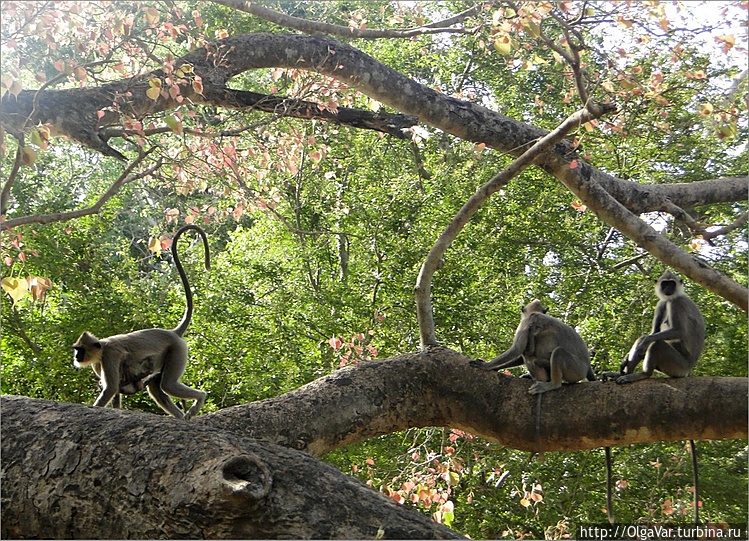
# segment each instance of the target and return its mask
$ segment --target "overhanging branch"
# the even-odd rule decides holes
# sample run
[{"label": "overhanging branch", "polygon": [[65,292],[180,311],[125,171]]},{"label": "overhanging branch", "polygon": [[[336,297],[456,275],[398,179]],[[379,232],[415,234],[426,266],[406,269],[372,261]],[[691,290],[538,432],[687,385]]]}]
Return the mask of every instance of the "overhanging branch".
[{"label": "overhanging branch", "polygon": [[[196,92],[189,83],[181,87],[181,96],[199,104],[210,97],[211,92],[223,92],[231,78],[248,70],[271,67],[304,69],[338,78],[369,96],[406,114],[418,115],[420,121],[467,140],[484,143],[488,146],[516,157],[547,132],[472,103],[447,96],[418,83],[348,45],[329,39],[312,36],[277,34],[248,34],[229,37],[191,52],[175,62],[175,68],[188,62],[201,78],[206,94]],[[587,164],[568,146],[558,144],[554,151],[544,153],[534,162],[561,181],[605,222],[615,227],[654,256],[710,290],[745,310],[749,308],[749,291],[702,261],[698,261],[643,222],[631,210],[650,198],[652,207],[658,205],[651,195],[658,192],[680,208],[690,208],[680,198],[685,190],[666,186],[652,187],[618,179]],[[37,118],[29,119],[34,91],[22,91],[17,100],[5,93],[0,119],[3,125],[41,121],[56,124],[52,134],[65,134],[108,155],[122,156],[101,138],[98,126],[120,122],[120,115],[106,115],[99,121],[96,113],[117,103],[120,110],[137,118],[174,107],[178,104],[172,97],[160,98],[155,102],[146,96],[149,78],[164,75],[157,71],[143,76],[94,88],[72,89],[43,92],[39,98]],[[746,200],[747,185],[731,184],[736,191],[727,195],[710,181],[704,184],[692,183],[689,193],[699,191],[702,204]],[[71,115],[61,119],[56,113],[61,110]],[[574,159],[580,166],[573,169],[570,165]],[[124,100],[125,92],[130,92],[130,98]]]},{"label": "overhanging branch", "polygon": [[431,281],[441,262],[443,255],[465,225],[486,200],[531,164],[539,156],[561,141],[571,130],[600,117],[605,113],[614,110],[613,106],[590,104],[589,106],[578,111],[566,119],[554,130],[537,141],[519,157],[480,188],[463,206],[440,235],[422,264],[415,288],[416,309],[420,332],[420,343],[422,348],[437,345],[437,340],[434,325],[431,297]]},{"label": "overhanging branch", "polygon": [[150,175],[161,167],[161,163],[160,159],[155,165],[135,174],[130,174],[155,148],[149,150],[140,154],[120,175],[112,184],[106,192],[100,196],[94,204],[88,207],[71,211],[48,214],[30,215],[4,221],[0,223],[0,230],[9,229],[15,227],[32,223],[46,224],[49,223],[69,220],[89,215],[97,214],[108,200],[116,194],[122,186],[139,179],[144,178]]}]

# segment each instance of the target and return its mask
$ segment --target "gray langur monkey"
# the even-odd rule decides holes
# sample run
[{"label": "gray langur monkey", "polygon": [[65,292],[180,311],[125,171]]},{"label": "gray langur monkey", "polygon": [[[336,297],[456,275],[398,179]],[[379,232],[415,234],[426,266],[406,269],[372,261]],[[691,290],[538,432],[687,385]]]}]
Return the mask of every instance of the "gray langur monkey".
[{"label": "gray langur monkey", "polygon": [[585,343],[575,330],[561,321],[546,314],[547,310],[538,299],[533,301],[521,309],[522,314],[520,323],[516,331],[510,348],[488,363],[480,360],[471,360],[470,365],[483,370],[498,370],[524,364],[534,381],[529,390],[529,394],[540,394],[561,387],[563,382],[575,383],[583,379],[592,381],[596,379],[591,368],[589,351]]},{"label": "gray langur monkey", "polygon": [[[651,377],[655,369],[671,377],[679,378],[689,376],[704,346],[705,332],[705,324],[699,308],[685,293],[682,280],[670,271],[666,271],[656,282],[655,292],[659,299],[655,311],[651,333],[637,339],[622,362],[620,368],[620,375],[615,381],[620,384],[634,382]],[[639,373],[632,373],[643,357],[643,371]]]},{"label": "gray langur monkey", "polygon": [[[629,383],[650,378],[656,369],[671,377],[678,378],[690,376],[703,349],[706,329],[703,317],[698,307],[685,293],[682,279],[667,269],[655,283],[655,292],[660,301],[656,306],[650,334],[639,337],[632,346],[620,365],[620,372],[606,372],[605,376],[614,376],[617,384]],[[695,440],[689,440],[692,459],[694,492],[693,499],[695,525],[699,524],[699,490],[698,465]],[[612,479],[610,449],[606,448],[607,486],[607,511],[610,522],[614,522],[611,491]],[[643,372],[633,373],[636,367],[643,358]]]},{"label": "gray langur monkey", "polygon": [[[122,407],[121,394],[129,395],[134,394],[145,388],[147,383],[150,379],[151,373],[140,372],[136,373],[128,370],[128,366],[124,365],[119,386],[119,390],[110,403],[113,408],[119,409]],[[103,388],[101,379],[100,377],[99,385]]]},{"label": "gray langur monkey", "polygon": [[[155,358],[149,357],[138,363],[122,363],[121,376],[119,387],[119,391],[114,397],[110,405],[114,408],[121,409],[121,395],[130,395],[135,394],[146,388],[148,382],[161,376],[160,372],[154,373]],[[182,409],[186,412],[186,407]],[[160,381],[158,385],[160,389]],[[100,379],[100,386],[102,385]]]},{"label": "gray langur monkey", "polygon": [[[90,366],[99,378],[102,389],[93,406],[105,407],[114,401],[116,407],[120,406],[120,394],[131,394],[147,387],[150,396],[163,410],[177,418],[189,419],[197,414],[206,400],[206,392],[186,386],[179,381],[185,370],[187,359],[187,345],[182,337],[190,322],[193,310],[193,298],[187,277],[178,255],[178,240],[185,231],[194,230],[202,237],[205,253],[205,268],[210,270],[210,258],[207,238],[204,231],[196,225],[188,224],[179,229],[175,234],[172,243],[172,254],[185,292],[186,306],[182,321],[173,329],[146,329],[99,339],[89,332],[84,332],[73,346],[74,352],[73,363],[76,368]],[[170,397],[196,401],[185,414],[176,406]]]}]

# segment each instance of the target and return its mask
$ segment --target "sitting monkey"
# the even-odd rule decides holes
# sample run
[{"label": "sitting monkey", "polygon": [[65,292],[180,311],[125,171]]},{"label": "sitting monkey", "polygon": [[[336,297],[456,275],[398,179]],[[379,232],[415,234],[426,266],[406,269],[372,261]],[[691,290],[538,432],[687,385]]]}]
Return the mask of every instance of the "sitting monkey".
[{"label": "sitting monkey", "polygon": [[[666,271],[655,283],[655,293],[659,300],[655,309],[651,333],[637,339],[622,362],[620,368],[621,375],[615,379],[617,383],[629,383],[649,378],[656,369],[671,377],[685,377],[690,375],[704,347],[705,331],[705,323],[699,308],[685,293],[682,280],[670,271]],[[643,358],[643,372],[634,373],[634,369]]]},{"label": "sitting monkey", "polygon": [[591,381],[595,380],[590,364],[590,355],[586,344],[575,330],[561,321],[546,314],[547,310],[539,300],[535,300],[521,309],[522,314],[520,323],[515,333],[511,347],[489,363],[478,360],[471,360],[470,365],[483,370],[498,370],[524,364],[535,383],[529,389],[529,394],[539,394],[561,387],[563,382],[575,383],[583,379]]}]

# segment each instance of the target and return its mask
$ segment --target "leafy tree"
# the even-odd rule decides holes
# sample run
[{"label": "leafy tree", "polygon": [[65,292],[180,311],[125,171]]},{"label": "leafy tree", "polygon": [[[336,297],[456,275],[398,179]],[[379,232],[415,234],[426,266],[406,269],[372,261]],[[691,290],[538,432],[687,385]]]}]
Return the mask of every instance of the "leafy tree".
[{"label": "leafy tree", "polygon": [[[247,3],[219,0],[197,3],[3,2],[1,84],[3,285],[2,392],[90,405],[98,391],[90,372],[71,369],[69,346],[84,329],[103,336],[149,327],[169,327],[180,318],[183,299],[167,246],[178,225],[197,222],[208,231],[213,259],[211,273],[200,273],[201,250],[187,248],[185,260],[196,297],[186,381],[210,395],[203,415],[189,429],[149,416],[143,430],[164,431],[184,464],[214,464],[205,449],[228,444],[208,428],[261,438],[320,457],[392,499],[472,537],[568,537],[582,524],[601,523],[606,511],[602,445],[614,445],[617,517],[621,522],[686,523],[691,515],[691,457],[680,438],[710,439],[699,443],[702,515],[706,521],[743,523],[747,514],[746,428],[737,405],[695,427],[694,417],[718,406],[699,398],[676,405],[640,386],[600,391],[616,393],[604,406],[574,388],[575,409],[568,431],[592,443],[583,447],[543,440],[544,461],[533,457],[535,410],[522,382],[500,377],[493,387],[436,345],[473,358],[489,358],[508,345],[518,321],[518,307],[536,296],[579,331],[592,350],[595,371],[616,369],[633,340],[649,331],[654,303],[652,281],[667,265],[685,274],[687,291],[703,311],[710,337],[692,380],[668,383],[697,395],[713,384],[745,396],[747,368],[746,287],[746,36],[736,30],[746,12],[740,2],[711,3],[706,13],[695,5],[576,3],[357,2]],[[313,519],[292,521],[305,506],[275,508],[268,498],[257,517],[293,517],[272,531],[245,521],[221,495],[208,495],[205,510],[162,526],[146,511],[128,535],[160,537],[215,536],[333,536]],[[367,498],[360,529],[315,502],[319,487],[283,493],[279,472],[298,464],[339,494],[359,490],[315,463],[260,445],[252,450],[278,484],[278,501],[303,501],[347,536],[449,536],[446,529],[400,529],[401,512]],[[64,443],[89,414],[59,414],[61,433],[35,428],[37,437],[24,445],[51,471],[73,447],[58,442],[52,468],[44,463],[43,436]],[[7,535],[52,536],[68,521],[60,510],[49,512],[50,527],[20,512],[4,526]],[[151,466],[172,467],[160,444],[148,446],[135,472],[109,471],[133,495]],[[637,439],[616,428],[647,405],[673,431]],[[133,444],[125,430],[81,431],[93,454],[112,440],[118,450]],[[528,447],[483,424],[497,406],[502,413]],[[38,406],[10,400],[20,427],[38,427]],[[18,474],[13,435],[3,430],[3,470]],[[159,411],[144,394],[126,397],[126,408]],[[372,384],[336,402],[337,395],[366,373]],[[96,531],[81,520],[74,536],[125,535],[124,531]],[[424,372],[393,357],[420,349]],[[543,411],[568,415],[558,397],[544,396]],[[81,486],[97,486],[96,473],[74,472]],[[98,411],[102,418],[135,423],[136,418]],[[5,491],[3,511],[16,510]],[[251,449],[228,435],[233,449]]]}]

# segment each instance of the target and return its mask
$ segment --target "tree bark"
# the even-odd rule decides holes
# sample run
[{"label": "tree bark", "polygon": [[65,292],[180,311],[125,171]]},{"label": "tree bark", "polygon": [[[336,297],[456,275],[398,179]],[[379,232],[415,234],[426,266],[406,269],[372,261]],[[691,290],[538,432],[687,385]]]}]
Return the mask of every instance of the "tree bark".
[{"label": "tree bark", "polygon": [[539,412],[537,397],[528,394],[529,380],[469,368],[467,358],[446,348],[432,348],[423,352],[350,366],[279,397],[222,410],[185,422],[164,416],[15,397],[2,397],[2,519],[0,534],[4,538],[312,538],[454,538],[458,534],[398,504],[314,458],[344,445],[411,427],[438,426],[459,428],[511,448],[536,452],[571,451],[644,442],[693,439],[747,438],[747,378],[654,378],[628,386],[602,381],[574,384],[542,395]]},{"label": "tree bark", "polygon": [[126,539],[189,538],[260,539],[280,538],[355,539],[360,538],[431,539],[457,538],[461,535],[389,499],[364,484],[303,453],[175,419],[129,411],[98,408],[17,397],[2,397],[3,427],[2,450],[2,538],[43,538]]}]

